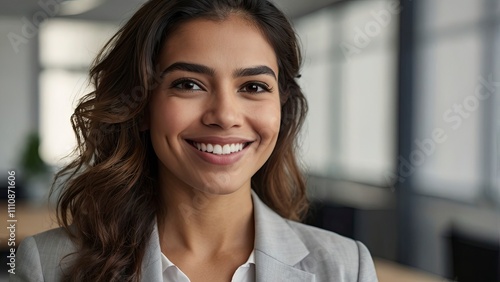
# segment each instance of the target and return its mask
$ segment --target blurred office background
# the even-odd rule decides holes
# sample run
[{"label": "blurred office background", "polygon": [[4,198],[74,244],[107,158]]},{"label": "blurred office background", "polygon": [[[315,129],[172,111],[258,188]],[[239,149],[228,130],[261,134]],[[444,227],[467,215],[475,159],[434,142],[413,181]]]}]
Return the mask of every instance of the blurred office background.
[{"label": "blurred office background", "polygon": [[[380,281],[500,281],[500,0],[274,0],[292,19],[302,44],[304,56],[301,84],[309,100],[310,111],[302,136],[302,152],[312,206],[308,223],[360,240],[366,244],[375,258]],[[53,171],[68,161],[62,158],[71,151],[75,141],[69,119],[77,99],[89,91],[87,76],[89,64],[102,46],[133,13],[143,0],[63,0],[17,1],[0,0],[0,121],[2,132],[0,139],[0,175],[6,179],[8,170],[16,169],[18,179],[18,216],[22,237],[36,230],[56,226],[42,214],[53,211],[44,204]],[[8,234],[0,233],[3,249]],[[0,216],[5,223],[6,207]],[[1,198],[7,198],[4,188]]]}]

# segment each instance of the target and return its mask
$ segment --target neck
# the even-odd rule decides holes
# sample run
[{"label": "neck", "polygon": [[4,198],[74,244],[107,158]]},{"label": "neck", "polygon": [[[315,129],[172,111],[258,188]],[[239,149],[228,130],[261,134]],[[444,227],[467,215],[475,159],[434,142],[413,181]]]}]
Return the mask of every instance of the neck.
[{"label": "neck", "polygon": [[181,189],[170,186],[162,186],[164,194],[162,198],[164,205],[164,211],[158,218],[161,248],[164,253],[181,251],[185,251],[204,256],[210,256],[222,252],[238,250],[253,250],[254,230],[253,205],[251,197],[250,183],[247,187],[242,187],[233,193],[225,195],[216,195],[194,189]]}]

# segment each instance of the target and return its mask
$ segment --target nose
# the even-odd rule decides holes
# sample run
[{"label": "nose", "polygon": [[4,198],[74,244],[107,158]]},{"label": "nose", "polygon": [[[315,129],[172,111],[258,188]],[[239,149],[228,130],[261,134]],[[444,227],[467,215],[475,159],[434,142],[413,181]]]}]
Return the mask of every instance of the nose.
[{"label": "nose", "polygon": [[243,109],[241,104],[238,99],[239,98],[236,92],[226,89],[213,94],[207,104],[206,109],[203,115],[202,120],[203,124],[212,127],[218,127],[222,129],[228,129],[233,127],[237,127],[241,126],[243,113],[242,112]]}]

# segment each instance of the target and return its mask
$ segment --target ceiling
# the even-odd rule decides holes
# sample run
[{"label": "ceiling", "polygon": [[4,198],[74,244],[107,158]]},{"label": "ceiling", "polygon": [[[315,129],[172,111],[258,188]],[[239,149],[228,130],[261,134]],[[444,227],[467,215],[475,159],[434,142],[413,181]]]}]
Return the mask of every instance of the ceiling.
[{"label": "ceiling", "polygon": [[[0,0],[0,16],[24,17],[28,17],[28,19],[34,15],[39,11],[44,11],[43,7],[38,3],[57,3],[85,2],[85,4],[96,3],[96,7],[79,15],[67,16],[72,18],[102,21],[115,21],[120,22],[130,17],[137,8],[139,6],[147,0],[67,0],[63,2],[63,0]],[[294,18],[311,12],[326,6],[332,3],[342,1],[340,0],[272,0],[290,17]]]}]

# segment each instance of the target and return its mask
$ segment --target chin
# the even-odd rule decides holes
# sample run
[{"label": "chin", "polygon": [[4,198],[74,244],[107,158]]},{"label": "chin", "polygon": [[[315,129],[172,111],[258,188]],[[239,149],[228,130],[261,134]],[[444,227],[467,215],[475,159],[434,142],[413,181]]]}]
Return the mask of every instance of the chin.
[{"label": "chin", "polygon": [[235,192],[249,185],[248,181],[241,181],[246,178],[238,174],[235,175],[224,171],[224,172],[218,171],[220,172],[211,172],[207,174],[203,175],[198,175],[197,180],[193,179],[198,183],[191,183],[191,187],[200,192],[215,195],[227,195]]},{"label": "chin", "polygon": [[236,187],[232,185],[230,186],[223,185],[219,186],[213,186],[207,187],[207,186],[200,188],[195,189],[209,196],[211,195],[213,196],[217,196],[228,195],[233,193],[241,189],[243,187]]}]

